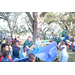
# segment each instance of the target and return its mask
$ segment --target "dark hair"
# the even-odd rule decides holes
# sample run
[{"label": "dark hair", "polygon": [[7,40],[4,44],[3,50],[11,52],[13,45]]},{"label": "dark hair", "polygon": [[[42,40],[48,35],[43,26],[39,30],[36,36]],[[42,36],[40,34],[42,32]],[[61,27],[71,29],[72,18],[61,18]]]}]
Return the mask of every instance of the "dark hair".
[{"label": "dark hair", "polygon": [[65,46],[67,44],[65,40],[62,40],[65,42]]},{"label": "dark hair", "polygon": [[9,53],[9,51],[4,51],[3,53],[3,57],[6,57]]},{"label": "dark hair", "polygon": [[15,40],[14,43],[15,45],[17,42],[20,43],[17,41]]},{"label": "dark hair", "polygon": [[23,47],[23,48],[24,49],[26,46]]},{"label": "dark hair", "polygon": [[3,51],[3,48],[6,48],[4,47],[9,45],[7,43],[3,43],[1,47],[1,51]]},{"label": "dark hair", "polygon": [[28,55],[30,59],[32,59],[36,57],[33,53],[31,53]]},{"label": "dark hair", "polygon": [[40,38],[40,36],[37,36],[37,38]]}]

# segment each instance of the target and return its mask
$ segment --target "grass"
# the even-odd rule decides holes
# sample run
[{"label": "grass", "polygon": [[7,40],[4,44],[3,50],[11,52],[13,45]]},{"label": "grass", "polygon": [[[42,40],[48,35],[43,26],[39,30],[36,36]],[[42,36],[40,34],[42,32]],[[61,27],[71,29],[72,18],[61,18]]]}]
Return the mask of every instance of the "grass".
[{"label": "grass", "polygon": [[73,50],[72,52],[68,52],[69,56],[68,62],[75,62],[75,52]]}]

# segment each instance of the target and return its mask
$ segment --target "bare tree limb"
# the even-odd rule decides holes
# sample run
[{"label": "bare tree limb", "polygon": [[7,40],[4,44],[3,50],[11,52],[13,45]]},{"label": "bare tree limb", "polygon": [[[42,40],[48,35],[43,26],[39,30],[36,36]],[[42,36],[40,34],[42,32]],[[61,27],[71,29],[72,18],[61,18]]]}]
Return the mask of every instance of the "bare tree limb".
[{"label": "bare tree limb", "polygon": [[39,26],[41,24],[45,17],[48,12],[45,12],[42,19],[39,23]]},{"label": "bare tree limb", "polygon": [[29,12],[26,12],[27,15],[32,25],[33,25],[33,19],[30,14]]}]

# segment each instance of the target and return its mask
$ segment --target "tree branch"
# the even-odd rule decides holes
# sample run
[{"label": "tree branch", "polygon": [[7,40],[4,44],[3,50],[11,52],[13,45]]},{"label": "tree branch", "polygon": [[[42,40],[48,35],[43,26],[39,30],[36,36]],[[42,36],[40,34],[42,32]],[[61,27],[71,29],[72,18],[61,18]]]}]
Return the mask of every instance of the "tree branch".
[{"label": "tree branch", "polygon": [[41,24],[45,17],[48,12],[45,12],[42,19],[39,23],[39,26]]},{"label": "tree branch", "polygon": [[30,14],[29,12],[26,12],[27,15],[32,25],[33,25],[33,19]]}]

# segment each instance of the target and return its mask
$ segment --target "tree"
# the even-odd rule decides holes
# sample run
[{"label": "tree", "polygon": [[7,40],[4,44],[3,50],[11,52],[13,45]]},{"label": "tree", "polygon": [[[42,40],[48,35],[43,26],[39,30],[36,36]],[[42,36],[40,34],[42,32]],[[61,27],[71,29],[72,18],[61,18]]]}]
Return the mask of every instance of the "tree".
[{"label": "tree", "polygon": [[43,12],[42,19],[42,20],[38,21],[38,12],[33,12],[33,14],[32,12],[33,18],[29,12],[26,12],[27,15],[31,24],[31,26],[33,30],[33,44],[35,41],[37,36],[39,36],[40,32],[40,25],[42,21],[43,20],[44,20],[44,18],[47,13],[48,12]]},{"label": "tree", "polygon": [[12,37],[14,32],[14,28],[15,28],[17,24],[17,20],[19,16],[21,13],[19,12],[0,12],[0,18],[6,20],[8,24],[10,31],[11,35],[11,39]]},{"label": "tree", "polygon": [[26,29],[25,25],[18,25],[20,26],[17,25],[14,30],[14,34],[17,34],[20,38],[20,34],[21,35],[25,34],[30,31]]},{"label": "tree", "polygon": [[75,14],[71,12],[62,12],[64,13],[60,13],[59,16],[59,22],[58,22],[62,29],[67,31],[68,33],[69,36],[73,31],[73,26],[74,28],[73,24],[75,23]]}]

